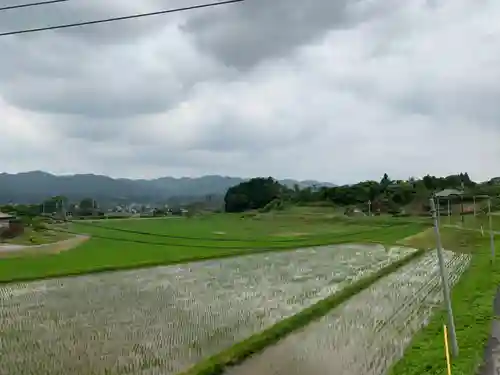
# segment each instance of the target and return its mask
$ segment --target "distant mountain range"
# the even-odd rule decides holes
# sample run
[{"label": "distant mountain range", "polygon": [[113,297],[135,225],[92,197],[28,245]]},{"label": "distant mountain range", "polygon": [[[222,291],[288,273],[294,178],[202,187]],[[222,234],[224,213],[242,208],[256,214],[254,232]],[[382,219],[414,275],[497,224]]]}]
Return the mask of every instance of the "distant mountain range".
[{"label": "distant mountain range", "polygon": [[[195,178],[181,178],[165,177],[149,180],[116,179],[106,176],[90,174],[82,174],[59,176],[40,171],[13,174],[0,173],[0,203],[38,203],[50,197],[60,195],[66,196],[72,201],[77,201],[87,197],[93,198],[100,202],[114,203],[137,202],[160,203],[175,199],[183,201],[192,201],[210,195],[220,196],[225,194],[227,189],[249,179],[214,175]],[[335,186],[334,184],[309,180],[305,181],[297,181],[289,179],[279,181],[292,188],[297,183],[300,187],[317,186]]]}]

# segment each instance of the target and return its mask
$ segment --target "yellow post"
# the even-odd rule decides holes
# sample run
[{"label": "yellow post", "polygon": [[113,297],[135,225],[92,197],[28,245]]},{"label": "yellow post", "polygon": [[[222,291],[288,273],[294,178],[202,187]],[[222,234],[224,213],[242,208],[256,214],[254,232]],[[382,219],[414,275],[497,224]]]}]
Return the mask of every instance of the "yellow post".
[{"label": "yellow post", "polygon": [[451,375],[451,363],[449,349],[448,341],[448,337],[447,326],[445,325],[443,326],[444,330],[444,335],[445,353],[447,365],[447,375]]}]

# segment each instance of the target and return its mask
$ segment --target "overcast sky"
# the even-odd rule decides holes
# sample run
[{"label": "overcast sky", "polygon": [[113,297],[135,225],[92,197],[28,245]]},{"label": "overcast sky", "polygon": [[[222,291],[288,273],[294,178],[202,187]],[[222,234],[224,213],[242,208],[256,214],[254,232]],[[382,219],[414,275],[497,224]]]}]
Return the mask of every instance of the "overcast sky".
[{"label": "overcast sky", "polygon": [[[59,174],[76,173],[97,173],[119,177],[198,176],[208,174],[287,177],[346,183],[380,178],[385,171],[394,179],[430,174],[443,175],[467,170],[473,179],[483,180],[500,174],[500,0],[248,0],[240,4],[102,25],[0,38],[0,172],[43,170]],[[205,0],[72,0],[61,4],[0,13],[0,32],[198,4]],[[27,0],[0,0],[0,5],[23,3]]]}]

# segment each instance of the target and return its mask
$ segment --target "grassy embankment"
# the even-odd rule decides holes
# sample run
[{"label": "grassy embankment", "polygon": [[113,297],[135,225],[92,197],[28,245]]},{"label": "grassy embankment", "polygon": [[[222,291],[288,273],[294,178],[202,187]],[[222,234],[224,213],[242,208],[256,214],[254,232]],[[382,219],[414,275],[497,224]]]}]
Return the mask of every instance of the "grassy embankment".
[{"label": "grassy embankment", "polygon": [[[483,237],[478,231],[463,231],[456,229],[442,228],[443,246],[450,249],[465,251],[470,251],[473,255],[470,267],[464,274],[452,292],[452,298],[456,329],[460,352],[458,358],[453,359],[452,375],[473,375],[477,373],[478,366],[483,362],[484,348],[490,332],[493,315],[493,299],[500,281],[499,267],[500,263],[500,255],[496,256],[495,262],[491,264],[491,257],[488,233]],[[432,375],[445,373],[445,365],[443,334],[443,324],[447,323],[446,313],[443,308],[434,315],[429,325],[416,335],[402,360],[393,366],[390,375]],[[468,218],[467,227],[480,225],[481,219],[472,222],[473,218]],[[495,225],[495,229],[500,230],[499,226]]]},{"label": "grassy embankment", "polygon": [[387,219],[367,220],[340,220],[323,217],[282,216],[279,218],[267,215],[261,217],[245,218],[235,215],[212,215],[206,217],[186,219],[131,220],[116,222],[110,220],[103,223],[75,223],[68,229],[71,231],[90,234],[93,238],[75,249],[57,254],[44,254],[4,259],[0,260],[0,283],[15,281],[23,281],[60,276],[162,265],[260,252],[292,249],[302,247],[351,242],[367,242],[394,243],[397,239],[409,236],[421,230],[424,224]]}]

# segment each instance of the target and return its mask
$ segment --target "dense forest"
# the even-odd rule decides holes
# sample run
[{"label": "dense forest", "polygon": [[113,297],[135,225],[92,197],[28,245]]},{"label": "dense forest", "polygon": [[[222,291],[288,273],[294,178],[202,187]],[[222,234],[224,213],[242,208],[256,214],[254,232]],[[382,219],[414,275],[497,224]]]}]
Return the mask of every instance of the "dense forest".
[{"label": "dense forest", "polygon": [[364,210],[371,209],[382,212],[397,213],[403,210],[416,213],[427,209],[428,198],[433,194],[449,188],[463,193],[459,199],[463,202],[472,201],[474,196],[488,195],[494,197],[500,196],[500,184],[497,178],[483,183],[477,183],[471,180],[468,173],[462,173],[445,177],[437,177],[428,175],[420,179],[411,177],[406,180],[393,180],[386,174],[378,181],[365,181],[350,185],[330,187],[311,187],[301,188],[297,186],[290,188],[282,185],[273,178],[256,178],[239,184],[228,189],[224,199],[226,212],[241,212],[254,209],[266,210],[283,207],[286,203],[303,204],[335,205],[345,207],[358,207]]}]

